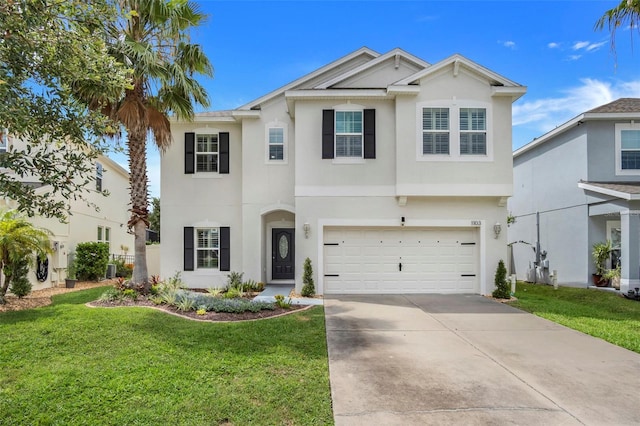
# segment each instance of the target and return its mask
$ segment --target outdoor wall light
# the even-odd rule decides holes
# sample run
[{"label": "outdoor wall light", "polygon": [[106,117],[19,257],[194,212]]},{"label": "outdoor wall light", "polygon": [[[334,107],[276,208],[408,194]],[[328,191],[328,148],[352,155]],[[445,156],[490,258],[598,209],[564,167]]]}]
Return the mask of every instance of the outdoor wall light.
[{"label": "outdoor wall light", "polygon": [[405,224],[405,218],[403,215],[401,218],[401,226],[404,226]]},{"label": "outdoor wall light", "polygon": [[496,240],[499,236],[501,232],[501,225],[499,222],[495,222],[497,223],[493,226],[493,228],[495,235]]},{"label": "outdoor wall light", "polygon": [[303,225],[303,229],[305,237],[306,238],[310,237],[309,236],[310,228],[310,224],[307,222],[306,221]]}]

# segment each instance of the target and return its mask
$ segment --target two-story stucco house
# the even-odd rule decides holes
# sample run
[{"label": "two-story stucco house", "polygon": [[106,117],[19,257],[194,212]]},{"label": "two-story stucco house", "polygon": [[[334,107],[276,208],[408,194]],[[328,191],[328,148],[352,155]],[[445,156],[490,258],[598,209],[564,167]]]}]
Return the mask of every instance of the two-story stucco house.
[{"label": "two-story stucco house", "polygon": [[[73,253],[78,243],[95,241],[109,243],[111,253],[121,254],[121,246],[129,247],[133,251],[133,235],[127,232],[129,201],[129,173],[107,156],[101,155],[95,160],[95,181],[87,186],[88,192],[83,195],[87,200],[71,200],[66,223],[62,223],[56,218],[49,218],[37,216],[29,219],[34,225],[51,231],[51,242],[53,250],[45,262],[39,262],[30,271],[29,278],[35,290],[59,285],[64,283],[70,253]],[[25,142],[13,137],[10,133],[4,132],[0,141],[0,153],[12,146],[16,149],[24,150]],[[34,186],[37,194],[46,194],[51,189],[39,183],[36,177],[19,178],[26,184]],[[15,201],[3,198],[0,202],[0,209],[17,208]],[[109,192],[109,196],[104,196],[99,192],[105,190]],[[12,170],[3,170],[2,173],[12,173]]]},{"label": "two-story stucco house", "polygon": [[[625,292],[640,285],[640,99],[622,98],[579,115],[514,152],[514,195],[509,201],[509,208],[516,221],[509,228],[509,241],[513,243],[513,255],[515,271],[519,279],[525,279],[535,259],[535,254],[528,245],[537,243],[536,212],[539,218],[540,249],[545,252],[549,271],[556,270],[559,284],[582,286],[591,285],[595,268],[592,258],[593,243],[611,240],[614,248],[609,266],[621,263],[620,291]],[[522,241],[529,244],[516,243]]]},{"label": "two-story stucco house", "polygon": [[500,259],[506,259],[506,232],[500,233],[497,224],[506,229],[506,200],[512,193],[512,103],[526,92],[526,88],[457,54],[433,65],[398,48],[381,54],[364,47],[237,109],[197,114],[194,122],[172,122],[174,144],[162,157],[162,248],[162,276],[179,272],[190,287],[224,286],[229,271],[244,272],[246,278],[272,283],[295,283],[297,291],[301,290],[304,259],[311,258],[318,294],[348,293],[490,293],[493,288],[493,275]]}]

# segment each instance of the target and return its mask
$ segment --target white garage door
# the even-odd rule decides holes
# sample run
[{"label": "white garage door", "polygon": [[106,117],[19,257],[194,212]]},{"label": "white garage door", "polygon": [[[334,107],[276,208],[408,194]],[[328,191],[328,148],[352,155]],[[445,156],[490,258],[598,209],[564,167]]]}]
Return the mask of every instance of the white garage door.
[{"label": "white garage door", "polygon": [[328,294],[423,293],[479,293],[478,267],[479,263],[479,248],[476,228],[376,228],[330,227],[324,229],[324,292]]}]

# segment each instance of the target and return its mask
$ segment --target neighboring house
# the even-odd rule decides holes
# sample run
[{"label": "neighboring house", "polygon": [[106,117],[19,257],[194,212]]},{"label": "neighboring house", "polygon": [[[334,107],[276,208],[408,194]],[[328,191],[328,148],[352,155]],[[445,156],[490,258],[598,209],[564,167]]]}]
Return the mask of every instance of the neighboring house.
[{"label": "neighboring house", "polygon": [[595,271],[591,252],[594,243],[610,240],[615,247],[608,267],[615,266],[619,260],[622,267],[621,292],[640,285],[640,99],[623,98],[583,113],[514,152],[514,195],[509,201],[509,209],[515,220],[508,230],[509,242],[517,242],[512,246],[515,271],[519,279],[534,279],[531,269],[536,256],[529,244],[536,244],[536,212],[539,212],[540,251],[545,251],[549,269],[539,271],[537,279],[544,281],[548,271],[557,270],[558,283],[583,286],[591,285],[591,276]]},{"label": "neighboring house", "polygon": [[[94,241],[109,243],[111,253],[121,254],[121,246],[133,247],[133,236],[127,232],[129,189],[129,173],[108,157],[100,155],[96,161],[95,167],[96,179],[91,185],[95,186],[84,194],[88,201],[72,200],[67,223],[62,223],[56,218],[33,217],[29,220],[35,225],[52,231],[51,241],[54,251],[45,262],[40,263],[30,271],[29,277],[35,289],[39,289],[64,284],[68,259],[68,255],[73,252],[78,243]],[[37,192],[46,193],[49,188],[34,180],[25,179],[25,184],[34,185]],[[4,136],[2,148],[12,145],[20,146],[23,142],[9,136]],[[0,208],[16,208],[15,201],[4,199],[0,201]],[[105,197],[97,191],[107,190],[110,195]],[[94,206],[87,206],[87,201],[98,207],[98,212]]]},{"label": "neighboring house", "polygon": [[496,224],[506,228],[506,199],[512,195],[512,102],[524,94],[527,89],[457,54],[433,65],[398,48],[383,54],[362,48],[235,110],[198,113],[193,122],[172,122],[173,144],[162,157],[161,240],[162,276],[170,276],[179,271],[189,287],[217,287],[225,285],[229,271],[243,272],[245,278],[271,283],[295,283],[298,293],[302,286],[303,261],[311,258],[317,293],[491,293],[498,260],[506,258],[506,232],[493,232]]}]

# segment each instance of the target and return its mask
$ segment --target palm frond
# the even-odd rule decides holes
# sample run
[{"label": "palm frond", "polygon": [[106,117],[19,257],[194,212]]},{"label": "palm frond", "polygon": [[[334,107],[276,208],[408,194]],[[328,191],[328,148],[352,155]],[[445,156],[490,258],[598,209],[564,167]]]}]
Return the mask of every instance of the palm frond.
[{"label": "palm frond", "polygon": [[155,142],[159,150],[164,153],[172,143],[172,139],[170,127],[170,123],[165,114],[152,106],[147,107],[148,127],[151,132],[152,132]]}]

